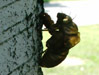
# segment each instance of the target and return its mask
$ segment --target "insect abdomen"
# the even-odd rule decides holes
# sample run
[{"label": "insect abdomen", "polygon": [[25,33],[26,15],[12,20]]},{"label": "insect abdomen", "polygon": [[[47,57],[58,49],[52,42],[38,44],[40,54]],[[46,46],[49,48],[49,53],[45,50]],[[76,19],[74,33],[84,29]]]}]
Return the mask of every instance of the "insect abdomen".
[{"label": "insect abdomen", "polygon": [[68,51],[65,51],[61,53],[57,54],[51,52],[50,53],[48,49],[42,58],[40,64],[40,66],[49,68],[52,67],[56,66],[62,62],[66,57],[68,53]]}]

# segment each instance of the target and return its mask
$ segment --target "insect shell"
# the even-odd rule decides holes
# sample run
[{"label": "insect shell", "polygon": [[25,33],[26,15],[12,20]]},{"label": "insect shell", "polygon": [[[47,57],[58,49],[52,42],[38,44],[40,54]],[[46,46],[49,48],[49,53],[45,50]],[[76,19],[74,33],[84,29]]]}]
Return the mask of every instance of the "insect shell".
[{"label": "insect shell", "polygon": [[43,22],[46,27],[51,35],[52,35],[48,40],[46,43],[47,48],[42,57],[40,61],[40,65],[41,67],[45,67],[50,68],[58,65],[59,64],[65,59],[69,52],[70,48],[74,47],[74,46],[80,42],[80,33],[78,32],[78,28],[76,24],[72,21],[71,17],[63,13],[58,13],[57,16],[57,21],[55,25],[54,23],[50,16],[46,13],[44,13],[42,17],[43,18]]}]

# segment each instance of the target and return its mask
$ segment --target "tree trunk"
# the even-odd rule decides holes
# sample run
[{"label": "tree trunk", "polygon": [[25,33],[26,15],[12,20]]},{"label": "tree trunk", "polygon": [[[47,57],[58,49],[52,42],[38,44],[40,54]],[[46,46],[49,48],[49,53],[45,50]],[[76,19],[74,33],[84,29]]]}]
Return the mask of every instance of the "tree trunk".
[{"label": "tree trunk", "polygon": [[0,3],[0,75],[43,75],[40,66],[38,64],[40,57],[40,51],[42,51],[42,45],[41,41],[42,39],[41,29],[42,25],[42,21],[39,16],[39,14],[43,12],[43,1],[41,0],[1,0]]}]

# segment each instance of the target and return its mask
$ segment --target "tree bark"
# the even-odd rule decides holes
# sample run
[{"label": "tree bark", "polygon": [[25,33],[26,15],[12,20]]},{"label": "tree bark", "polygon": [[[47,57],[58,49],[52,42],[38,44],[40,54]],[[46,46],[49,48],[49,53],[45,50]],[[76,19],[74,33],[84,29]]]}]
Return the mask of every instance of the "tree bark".
[{"label": "tree bark", "polygon": [[41,50],[42,52],[42,44],[41,42],[42,38],[41,29],[42,25],[42,21],[39,16],[39,14],[43,12],[43,1],[41,0],[0,0],[0,75],[43,75],[40,67],[38,63],[39,63],[40,55]]}]

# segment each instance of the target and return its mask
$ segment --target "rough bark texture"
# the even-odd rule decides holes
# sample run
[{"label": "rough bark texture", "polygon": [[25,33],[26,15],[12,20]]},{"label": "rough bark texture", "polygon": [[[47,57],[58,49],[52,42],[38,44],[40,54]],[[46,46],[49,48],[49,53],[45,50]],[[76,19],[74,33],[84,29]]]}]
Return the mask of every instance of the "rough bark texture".
[{"label": "rough bark texture", "polygon": [[0,75],[42,75],[41,69],[38,64],[38,63],[40,56],[40,52],[42,49],[42,45],[41,41],[42,37],[41,32],[42,23],[40,21],[39,15],[42,11],[43,13],[43,1],[41,0],[0,0]]}]

